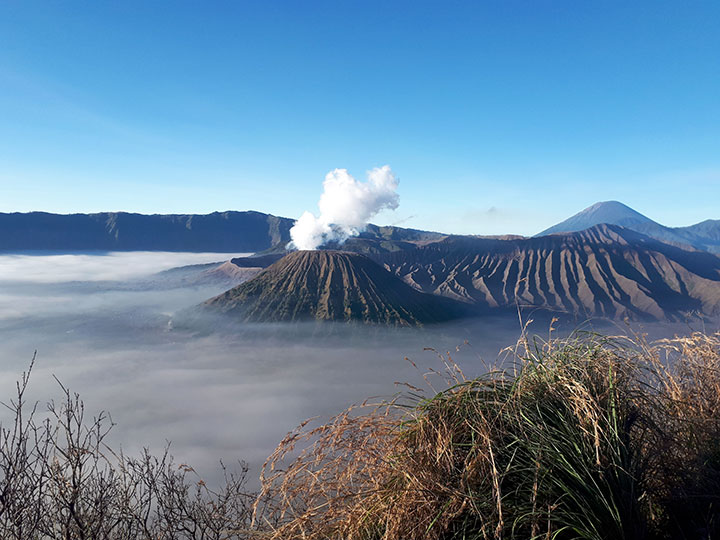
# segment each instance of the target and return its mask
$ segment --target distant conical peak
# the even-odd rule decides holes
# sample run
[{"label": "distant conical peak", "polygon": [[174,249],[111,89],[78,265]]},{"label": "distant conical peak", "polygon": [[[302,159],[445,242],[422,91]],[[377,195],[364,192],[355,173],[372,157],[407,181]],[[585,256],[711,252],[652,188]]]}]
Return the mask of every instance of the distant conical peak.
[{"label": "distant conical peak", "polygon": [[632,228],[636,226],[653,226],[662,227],[652,220],[623,203],[614,200],[598,202],[586,208],[580,212],[561,222],[541,232],[536,236],[542,236],[552,234],[574,232],[584,230],[597,225],[606,224]]},{"label": "distant conical peak", "polygon": [[562,233],[578,232],[600,224],[606,224],[623,227],[666,243],[685,249],[697,249],[716,253],[720,253],[720,220],[709,220],[689,226],[681,227],[669,227],[661,224],[649,218],[623,203],[615,200],[597,202],[565,220],[535,235],[536,237]]},{"label": "distant conical peak", "polygon": [[633,210],[629,206],[619,201],[615,200],[609,200],[605,201],[599,201],[593,204],[586,209],[587,210],[598,208],[604,206],[609,206],[616,205],[622,207]]},{"label": "distant conical peak", "polygon": [[647,217],[625,204],[621,202],[613,200],[607,201],[600,201],[588,207],[576,215],[601,212],[617,212],[629,215],[642,217],[643,219],[650,220]]}]

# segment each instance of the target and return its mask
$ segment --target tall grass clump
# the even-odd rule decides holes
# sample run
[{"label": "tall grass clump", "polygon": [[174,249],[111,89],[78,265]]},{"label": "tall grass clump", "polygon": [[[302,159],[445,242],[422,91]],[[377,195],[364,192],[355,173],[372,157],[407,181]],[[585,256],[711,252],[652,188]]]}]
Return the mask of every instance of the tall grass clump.
[{"label": "tall grass clump", "polygon": [[287,436],[270,458],[263,471],[263,500],[273,500],[272,510],[255,516],[256,527],[266,519],[278,523],[266,534],[275,539],[402,540],[412,539],[707,539],[720,537],[720,335],[699,334],[648,344],[644,340],[586,335],[543,341],[523,339],[514,350],[511,361],[479,378],[467,379],[448,356],[444,356],[450,378],[447,388],[428,397],[414,390],[389,403],[350,409],[320,427],[303,426]]}]

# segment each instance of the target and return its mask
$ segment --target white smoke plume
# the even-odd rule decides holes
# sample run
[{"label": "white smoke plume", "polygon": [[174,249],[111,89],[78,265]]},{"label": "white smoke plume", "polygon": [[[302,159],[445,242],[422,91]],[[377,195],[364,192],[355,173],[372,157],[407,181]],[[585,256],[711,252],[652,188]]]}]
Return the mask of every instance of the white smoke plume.
[{"label": "white smoke plume", "polygon": [[316,216],[310,212],[304,212],[291,229],[290,234],[292,240],[289,247],[301,250],[313,250],[331,241],[343,242],[351,236],[355,236],[364,230],[371,218],[383,209],[397,209],[399,196],[396,191],[399,182],[388,165],[367,171],[368,181],[360,182],[350,175],[346,169],[335,169],[327,174],[323,183],[324,190],[318,203],[320,215]]}]

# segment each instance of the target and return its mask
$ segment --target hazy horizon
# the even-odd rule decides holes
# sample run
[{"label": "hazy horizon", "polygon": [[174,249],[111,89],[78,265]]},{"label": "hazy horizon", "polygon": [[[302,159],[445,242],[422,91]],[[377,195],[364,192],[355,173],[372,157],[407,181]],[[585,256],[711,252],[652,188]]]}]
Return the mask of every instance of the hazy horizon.
[{"label": "hazy horizon", "polygon": [[[20,255],[24,254],[35,255],[41,254],[52,255],[77,254],[105,254],[122,253],[122,251],[90,250],[36,250],[30,249],[28,250],[0,250],[0,254],[4,253]],[[621,201],[607,200],[599,200],[566,216],[544,228],[550,228],[565,220],[592,208],[602,203],[611,203],[618,202],[632,210],[638,211]],[[709,216],[696,216],[693,221],[677,225],[673,227],[685,227],[695,225],[708,220],[717,220],[716,214]],[[149,215],[194,215],[189,213],[160,214],[156,212],[145,213],[131,212],[123,210],[109,211],[105,210],[97,212],[84,212],[87,213],[123,213]],[[434,230],[424,227],[407,227],[406,220],[388,224],[400,227],[413,228],[446,234],[460,234],[446,231]],[[198,215],[206,215],[229,212],[257,212],[258,210],[251,208],[237,210],[219,209]],[[83,212],[47,212],[43,210],[30,210],[22,213],[52,213],[60,215],[76,215]],[[168,252],[159,250],[155,251],[148,251],[148,253],[195,253],[201,260],[205,254],[201,252],[184,252],[180,251]],[[639,213],[661,225],[672,227],[656,219],[651,215]],[[290,216],[284,216],[271,212],[267,212],[267,214],[283,218],[296,219]],[[534,236],[540,233],[545,229],[538,229],[533,232],[522,236]],[[510,234],[514,233],[507,231],[487,235],[492,236]],[[221,258],[229,253],[236,253],[231,250],[230,251],[218,253]],[[362,231],[367,220],[357,229]],[[373,219],[369,218],[371,224],[378,225]],[[245,256],[249,254],[239,254],[235,256]],[[315,249],[320,246],[316,246],[308,249]],[[0,212],[1,213],[14,213],[12,212]]]}]

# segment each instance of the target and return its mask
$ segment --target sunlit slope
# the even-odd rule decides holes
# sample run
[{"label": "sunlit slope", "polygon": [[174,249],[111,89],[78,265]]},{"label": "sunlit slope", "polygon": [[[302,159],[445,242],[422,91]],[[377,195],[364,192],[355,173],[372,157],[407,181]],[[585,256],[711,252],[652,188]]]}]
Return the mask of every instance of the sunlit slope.
[{"label": "sunlit slope", "polygon": [[388,269],[419,290],[490,308],[512,307],[517,304],[549,308],[584,316],[600,316],[616,318],[678,319],[688,310],[716,315],[720,309],[720,258],[710,253],[686,250],[663,243],[622,227],[599,225],[581,232],[513,240],[454,237],[410,251],[387,255],[383,261]]},{"label": "sunlit slope", "polygon": [[270,266],[255,278],[236,287],[206,302],[207,307],[236,315],[243,320],[261,322],[316,320],[353,321],[403,326],[440,322],[454,318],[466,311],[465,306],[444,298],[431,296],[417,291],[364,255],[335,251],[297,251],[289,254]]}]

